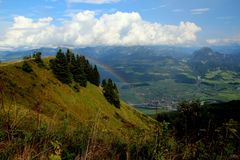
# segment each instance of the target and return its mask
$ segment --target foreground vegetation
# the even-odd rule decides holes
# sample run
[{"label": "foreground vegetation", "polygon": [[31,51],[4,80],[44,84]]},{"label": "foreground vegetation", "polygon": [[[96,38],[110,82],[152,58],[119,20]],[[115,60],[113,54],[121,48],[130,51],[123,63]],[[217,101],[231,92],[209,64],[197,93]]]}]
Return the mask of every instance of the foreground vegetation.
[{"label": "foreground vegetation", "polygon": [[69,118],[66,118],[59,122],[55,125],[44,120],[40,116],[30,111],[9,111],[12,109],[4,107],[6,109],[1,109],[0,116],[0,159],[25,159],[23,160],[32,159],[48,159],[52,160],[61,159],[65,160],[76,159],[90,159],[94,160],[111,159],[148,159],[152,158],[156,159],[154,155],[155,149],[154,143],[155,139],[151,139],[147,133],[140,130],[138,131],[128,132],[128,140],[119,137],[99,127],[98,117],[96,117],[96,121],[88,125],[78,122],[73,126]]},{"label": "foreground vegetation", "polygon": [[225,159],[240,159],[240,107],[240,101],[232,101],[227,103],[213,104],[202,106],[200,105],[199,101],[195,101],[189,102],[185,101],[180,103],[178,107],[178,111],[162,113],[157,116],[157,120],[160,122],[164,122],[169,124],[169,128],[172,136],[174,136],[178,144],[179,150],[179,154],[182,154],[182,159]]}]

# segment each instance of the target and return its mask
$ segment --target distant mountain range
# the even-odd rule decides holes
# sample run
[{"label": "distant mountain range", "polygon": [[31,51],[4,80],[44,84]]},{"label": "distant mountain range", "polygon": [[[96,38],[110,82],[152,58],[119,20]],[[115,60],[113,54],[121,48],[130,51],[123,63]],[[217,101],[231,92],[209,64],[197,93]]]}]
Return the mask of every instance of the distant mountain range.
[{"label": "distant mountain range", "polygon": [[[195,51],[199,49],[198,47],[188,47],[166,46],[98,46],[96,47],[74,48],[73,50],[81,54],[93,57],[97,59],[101,58],[102,59],[106,58],[110,56],[112,57],[116,57],[126,55],[133,55],[137,54],[139,56],[145,56],[145,54],[148,54],[149,56],[158,55],[170,56],[180,58],[191,55]],[[7,61],[20,59],[35,52],[42,52],[43,56],[54,56],[59,48],[39,48],[37,49],[26,50],[8,51],[0,51],[0,60],[3,61]],[[232,45],[230,46],[212,46],[211,48],[219,53],[224,54],[240,54],[240,45]],[[205,48],[201,49],[203,51],[201,52],[208,51],[206,46]],[[65,52],[66,48],[60,48]],[[213,52],[212,50],[209,52]]]}]

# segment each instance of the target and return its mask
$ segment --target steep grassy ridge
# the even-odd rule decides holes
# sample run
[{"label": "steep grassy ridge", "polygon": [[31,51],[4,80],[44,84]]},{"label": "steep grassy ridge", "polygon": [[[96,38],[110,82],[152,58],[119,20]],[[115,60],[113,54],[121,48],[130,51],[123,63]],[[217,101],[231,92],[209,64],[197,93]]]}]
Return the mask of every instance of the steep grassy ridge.
[{"label": "steep grassy ridge", "polygon": [[88,83],[87,88],[80,88],[79,92],[74,89],[74,83],[71,86],[63,84],[56,79],[53,74],[48,65],[49,59],[44,59],[45,66],[39,66],[34,62],[28,59],[28,62],[34,71],[30,73],[24,72],[21,68],[23,62],[14,62],[2,64],[0,66],[0,80],[1,90],[3,94],[3,101],[5,109],[8,107],[12,112],[16,108],[19,113],[23,112],[34,117],[37,115],[38,119],[46,121],[49,125],[54,126],[63,121],[67,120],[71,127],[73,127],[79,123],[81,123],[87,126],[92,126],[92,124],[97,122],[99,129],[104,132],[110,133],[123,138],[124,140],[129,139],[128,134],[132,129],[133,132],[138,131],[143,131],[147,132],[151,131],[154,126],[154,121],[138,112],[123,102],[121,102],[121,108],[119,109],[108,103],[104,97],[101,88]]}]

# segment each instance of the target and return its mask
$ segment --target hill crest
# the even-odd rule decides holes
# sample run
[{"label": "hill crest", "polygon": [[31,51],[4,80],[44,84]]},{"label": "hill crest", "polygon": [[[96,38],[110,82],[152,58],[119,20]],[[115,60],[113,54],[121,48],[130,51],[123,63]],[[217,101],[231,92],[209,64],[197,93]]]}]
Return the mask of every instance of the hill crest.
[{"label": "hill crest", "polygon": [[121,102],[121,108],[119,109],[108,103],[102,93],[101,88],[100,88],[88,83],[86,88],[81,87],[79,93],[74,90],[73,86],[64,84],[55,78],[49,67],[49,58],[45,58],[44,61],[45,67],[39,67],[33,60],[28,60],[28,62],[34,71],[30,73],[24,72],[21,68],[23,62],[13,62],[2,64],[0,66],[0,75],[1,92],[4,93],[2,98],[4,101],[4,107],[14,104],[19,110],[24,111],[28,110],[33,114],[40,113],[40,117],[47,121],[49,124],[54,125],[68,117],[68,120],[73,128],[75,123],[82,123],[86,125],[91,125],[92,122],[95,121],[97,116],[99,116],[98,121],[100,129],[121,137],[131,130],[143,130],[147,131],[151,130],[152,125],[155,121],[138,112],[123,102]]}]

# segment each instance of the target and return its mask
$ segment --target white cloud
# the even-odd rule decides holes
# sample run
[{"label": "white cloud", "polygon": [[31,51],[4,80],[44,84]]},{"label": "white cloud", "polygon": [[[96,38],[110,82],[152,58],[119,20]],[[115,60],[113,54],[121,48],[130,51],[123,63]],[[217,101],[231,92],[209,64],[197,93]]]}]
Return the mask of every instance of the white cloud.
[{"label": "white cloud", "polygon": [[50,17],[38,19],[37,21],[21,16],[15,17],[12,25],[6,32],[0,41],[0,48],[4,48],[9,47],[14,48],[33,47],[31,48],[42,47],[50,47],[67,46],[78,47],[83,46],[106,45],[155,45],[166,44],[170,45],[181,44],[190,44],[196,41],[196,33],[202,30],[201,28],[195,24],[190,22],[182,22],[178,25],[164,25],[157,23],[153,23],[143,20],[139,14],[135,12],[128,13],[118,12],[111,14],[104,14],[97,18],[96,13],[92,11],[82,11],[72,16],[71,20],[66,20],[59,26],[53,25],[53,18]]},{"label": "white cloud", "polygon": [[240,44],[240,36],[236,37],[229,38],[215,39],[210,39],[206,40],[208,44],[213,45],[219,45],[234,44]]},{"label": "white cloud", "polygon": [[167,7],[167,4],[165,4],[155,7],[143,9],[143,11],[147,11],[156,10]]},{"label": "white cloud", "polygon": [[205,13],[209,11],[211,9],[207,8],[198,8],[196,9],[192,9],[191,12],[193,15],[197,15]]},{"label": "white cloud", "polygon": [[171,11],[173,12],[177,12],[175,13],[184,12],[184,10],[182,9],[175,9],[173,10]]},{"label": "white cloud", "polygon": [[118,2],[121,0],[67,0],[69,4],[70,3],[86,3],[95,4],[99,4],[114,3]]}]

